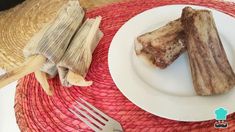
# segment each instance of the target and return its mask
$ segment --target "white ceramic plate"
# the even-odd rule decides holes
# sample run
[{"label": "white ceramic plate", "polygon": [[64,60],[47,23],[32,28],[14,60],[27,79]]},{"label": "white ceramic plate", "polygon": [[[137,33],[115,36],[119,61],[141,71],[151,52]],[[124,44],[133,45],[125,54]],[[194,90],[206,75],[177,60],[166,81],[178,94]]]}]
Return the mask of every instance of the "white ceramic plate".
[{"label": "white ceramic plate", "polygon": [[[121,27],[114,37],[109,50],[109,56],[108,58],[110,71],[113,79],[120,91],[131,101],[138,106],[147,111],[158,116],[170,119],[184,121],[203,121],[211,119],[214,119],[214,110],[219,107],[224,107],[228,109],[229,113],[235,112],[235,106],[234,102],[235,94],[235,88],[228,93],[223,95],[205,97],[197,96],[195,93],[192,82],[189,64],[186,53],[178,58],[174,63],[164,70],[160,70],[145,63],[135,55],[133,45],[134,47],[134,39],[139,35],[146,32],[160,27],[172,20],[180,17],[182,9],[188,5],[173,5],[169,6],[163,6],[148,10],[134,17]],[[190,6],[197,9],[207,9],[212,11],[221,38],[230,63],[235,70],[235,36],[234,38],[235,30],[235,19],[227,14],[208,8],[197,6]]]}]

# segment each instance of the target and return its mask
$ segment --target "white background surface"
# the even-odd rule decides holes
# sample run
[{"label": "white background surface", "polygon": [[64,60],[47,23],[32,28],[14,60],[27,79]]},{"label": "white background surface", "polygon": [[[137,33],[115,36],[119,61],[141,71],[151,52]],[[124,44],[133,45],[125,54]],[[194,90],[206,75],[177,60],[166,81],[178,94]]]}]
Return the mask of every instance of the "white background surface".
[{"label": "white background surface", "polygon": [[[15,82],[10,84],[4,88],[0,89],[0,132],[20,132],[20,131],[17,124],[16,123],[14,108],[14,103],[15,91],[17,82]],[[4,74],[3,70],[0,69],[0,76],[3,72]]]}]

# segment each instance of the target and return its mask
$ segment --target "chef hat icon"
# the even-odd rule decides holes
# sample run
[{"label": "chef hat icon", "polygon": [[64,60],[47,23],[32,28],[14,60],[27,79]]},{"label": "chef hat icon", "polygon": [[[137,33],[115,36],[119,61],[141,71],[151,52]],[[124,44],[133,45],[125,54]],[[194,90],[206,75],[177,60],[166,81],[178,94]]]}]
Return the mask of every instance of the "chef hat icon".
[{"label": "chef hat icon", "polygon": [[226,120],[228,111],[224,108],[221,107],[215,110],[215,117],[216,115],[215,119],[218,120]]}]

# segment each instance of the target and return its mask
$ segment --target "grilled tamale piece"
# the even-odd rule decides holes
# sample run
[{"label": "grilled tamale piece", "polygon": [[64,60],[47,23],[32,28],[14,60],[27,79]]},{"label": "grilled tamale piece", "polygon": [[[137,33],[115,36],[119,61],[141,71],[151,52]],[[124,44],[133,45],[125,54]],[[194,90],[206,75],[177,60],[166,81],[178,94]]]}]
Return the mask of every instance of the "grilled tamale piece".
[{"label": "grilled tamale piece", "polygon": [[137,55],[139,55],[143,56],[149,61],[156,66],[162,69],[166,68],[169,65],[183,53],[186,49],[186,47],[184,43],[184,35],[183,28],[181,24],[181,20],[177,18],[177,20],[172,21],[167,24],[164,26],[151,32],[146,33],[138,37],[135,41],[135,50]]},{"label": "grilled tamale piece", "polygon": [[181,21],[182,19],[182,25],[183,25],[186,37],[185,38],[189,59],[191,70],[193,82],[195,90],[198,95],[208,95],[221,94],[226,92],[230,90],[235,84],[235,75],[230,65],[225,52],[217,30],[216,25],[213,18],[212,12],[205,10],[195,10],[189,7],[183,9]]}]

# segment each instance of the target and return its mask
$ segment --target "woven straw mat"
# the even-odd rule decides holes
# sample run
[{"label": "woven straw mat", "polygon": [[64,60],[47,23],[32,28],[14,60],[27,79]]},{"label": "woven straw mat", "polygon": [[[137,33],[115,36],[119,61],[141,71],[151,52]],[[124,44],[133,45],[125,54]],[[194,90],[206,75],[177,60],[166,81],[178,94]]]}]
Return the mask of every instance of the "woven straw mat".
[{"label": "woven straw mat", "polygon": [[27,42],[33,35],[34,34],[40,30],[44,24],[51,20],[55,15],[58,9],[64,4],[66,0],[26,0],[26,1],[19,5],[6,11],[0,12],[0,59],[1,59],[0,63],[0,67],[4,69],[9,70],[18,66],[21,65],[24,60],[22,50]]},{"label": "woven straw mat", "polygon": [[[8,71],[21,65],[24,61],[24,59],[22,51],[24,47],[32,36],[37,32],[48,22],[53,18],[61,6],[69,0],[27,0],[14,8],[4,11],[0,12],[0,67]],[[99,6],[112,2],[121,1],[119,0],[80,0],[80,5],[86,9],[90,9]]]},{"label": "woven straw mat", "polygon": [[[187,0],[174,0],[176,1],[168,0],[149,0],[147,1],[139,0],[114,4],[93,10],[87,12],[87,17],[94,17],[100,14],[103,18],[101,28],[104,33],[104,37],[99,44],[93,55],[93,60],[87,76],[87,80],[93,80],[94,82],[92,86],[83,88],[78,87],[66,88],[61,85],[57,77],[49,81],[50,85],[54,87],[55,91],[54,96],[50,97],[45,94],[39,84],[35,79],[33,74],[29,75],[19,81],[17,88],[15,99],[15,109],[17,122],[21,131],[34,132],[71,132],[75,131],[88,132],[92,131],[87,125],[82,122],[72,114],[68,110],[76,99],[80,97],[86,100],[107,114],[121,123],[126,132],[172,132],[204,131],[208,132],[213,131],[213,132],[218,130],[213,127],[215,120],[213,120],[202,122],[182,122],[165,119],[151,114],[139,108],[129,101],[118,89],[111,78],[108,67],[108,51],[112,38],[118,30],[124,23],[137,14],[154,7],[172,4],[190,4],[201,5],[217,9],[231,15],[235,16],[235,4],[215,1],[193,0],[191,2],[187,2]],[[228,116],[229,127],[223,130],[226,131],[235,131],[235,113]]]}]

